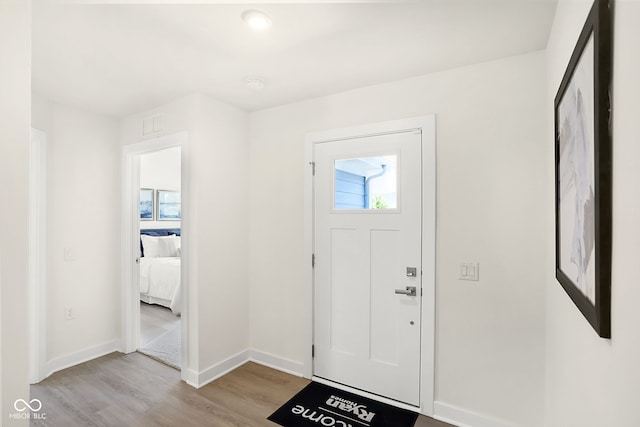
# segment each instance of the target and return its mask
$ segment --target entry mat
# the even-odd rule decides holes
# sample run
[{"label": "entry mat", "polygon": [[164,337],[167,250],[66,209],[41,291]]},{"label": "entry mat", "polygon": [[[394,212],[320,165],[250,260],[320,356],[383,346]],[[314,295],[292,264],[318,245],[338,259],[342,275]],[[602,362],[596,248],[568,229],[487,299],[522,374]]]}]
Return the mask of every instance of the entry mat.
[{"label": "entry mat", "polygon": [[417,413],[395,407],[350,393],[342,391],[320,383],[312,382],[276,411],[267,419],[286,427],[389,427],[413,427],[418,417]]}]

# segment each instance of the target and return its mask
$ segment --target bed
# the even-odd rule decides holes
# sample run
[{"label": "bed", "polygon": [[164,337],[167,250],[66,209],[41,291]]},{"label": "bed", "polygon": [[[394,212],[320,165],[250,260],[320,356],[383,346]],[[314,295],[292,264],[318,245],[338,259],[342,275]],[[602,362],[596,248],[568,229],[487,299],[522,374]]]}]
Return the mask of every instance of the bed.
[{"label": "bed", "polygon": [[140,300],[146,303],[159,305],[170,308],[175,315],[180,315],[182,306],[180,285],[181,277],[180,259],[181,251],[181,244],[180,229],[147,229],[140,231],[141,253],[139,268],[140,272]]}]

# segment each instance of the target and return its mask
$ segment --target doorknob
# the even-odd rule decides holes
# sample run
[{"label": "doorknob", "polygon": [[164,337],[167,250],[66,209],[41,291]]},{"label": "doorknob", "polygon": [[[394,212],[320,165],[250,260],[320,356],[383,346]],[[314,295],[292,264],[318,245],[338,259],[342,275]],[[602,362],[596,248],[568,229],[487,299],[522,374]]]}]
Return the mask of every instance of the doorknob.
[{"label": "doorknob", "polygon": [[398,289],[395,290],[395,294],[401,294],[411,296],[415,296],[417,295],[416,288],[415,286],[406,286],[406,290]]}]

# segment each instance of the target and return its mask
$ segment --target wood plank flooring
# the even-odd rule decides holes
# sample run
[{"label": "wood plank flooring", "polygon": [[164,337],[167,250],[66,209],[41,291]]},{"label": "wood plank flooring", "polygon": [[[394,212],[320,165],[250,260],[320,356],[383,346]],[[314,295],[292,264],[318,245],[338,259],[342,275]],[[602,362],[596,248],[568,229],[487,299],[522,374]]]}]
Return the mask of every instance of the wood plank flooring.
[{"label": "wood plank flooring", "polygon": [[[41,414],[46,414],[45,420],[31,420],[31,426],[70,427],[108,426],[147,427],[157,426],[178,427],[273,427],[277,425],[265,419],[307,384],[308,380],[287,374],[250,362],[198,390],[181,381],[179,372],[139,353],[124,354],[113,353],[108,355],[59,372],[38,384],[31,386],[31,398],[38,398],[42,403]],[[420,415],[415,427],[445,427],[450,425]]]}]

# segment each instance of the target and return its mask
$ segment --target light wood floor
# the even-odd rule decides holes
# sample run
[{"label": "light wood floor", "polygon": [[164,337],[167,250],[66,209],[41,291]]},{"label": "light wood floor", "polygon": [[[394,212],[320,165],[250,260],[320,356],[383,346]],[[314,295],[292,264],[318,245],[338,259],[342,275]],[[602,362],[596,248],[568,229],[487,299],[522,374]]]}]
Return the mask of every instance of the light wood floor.
[{"label": "light wood floor", "polygon": [[[217,380],[197,390],[182,382],[178,371],[139,353],[127,354],[114,353],[59,372],[39,384],[31,386],[31,398],[38,398],[42,403],[41,414],[46,414],[46,420],[31,420],[31,426],[74,427],[106,426],[149,427],[155,426],[180,427],[273,427],[277,425],[265,419],[269,415],[304,387],[310,381],[249,362]],[[450,425],[420,415],[415,427],[444,427]]]}]

